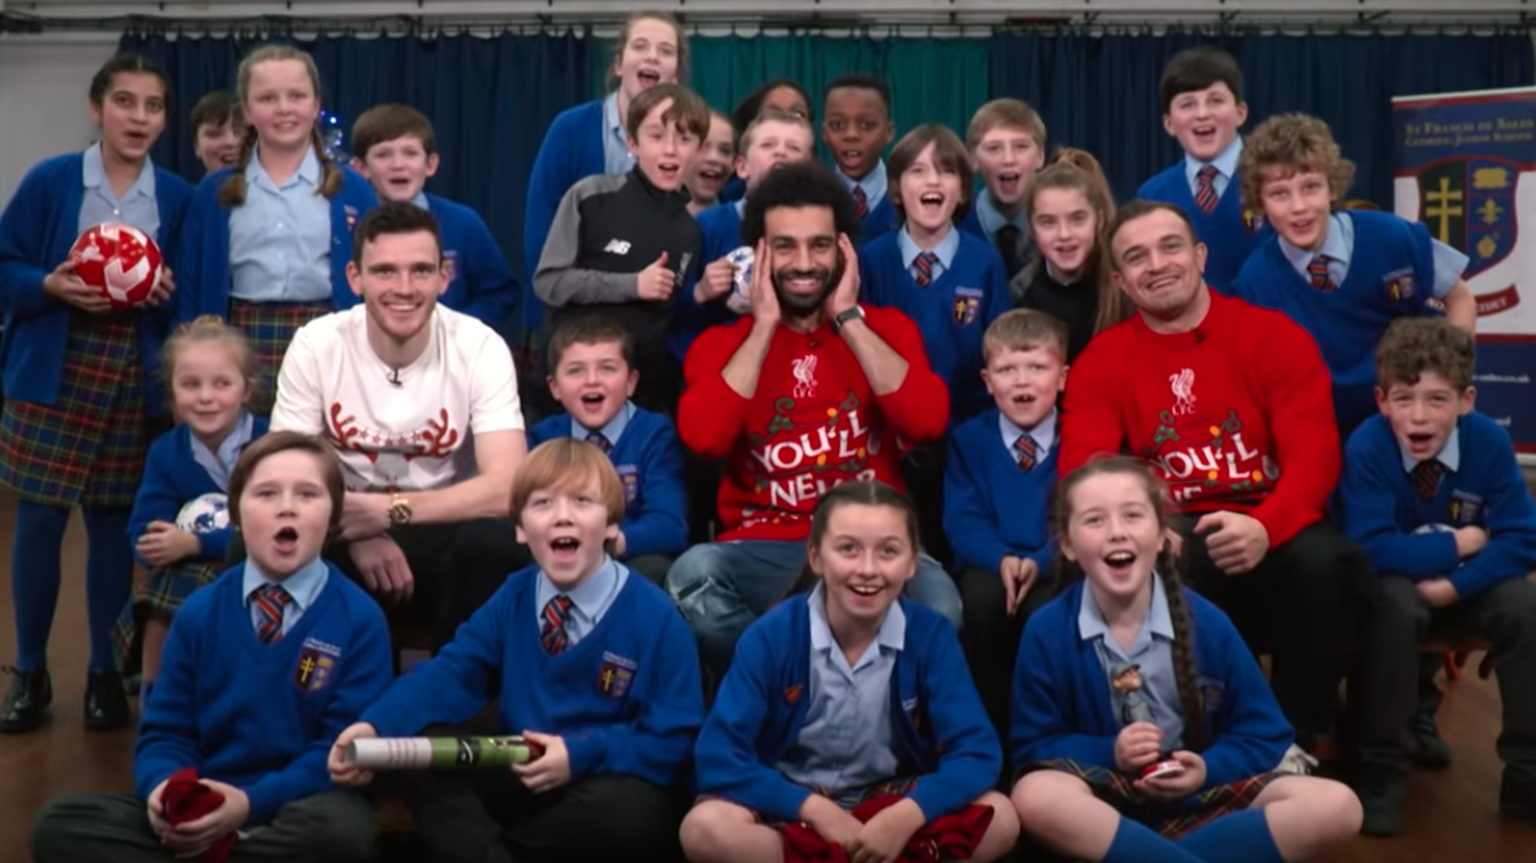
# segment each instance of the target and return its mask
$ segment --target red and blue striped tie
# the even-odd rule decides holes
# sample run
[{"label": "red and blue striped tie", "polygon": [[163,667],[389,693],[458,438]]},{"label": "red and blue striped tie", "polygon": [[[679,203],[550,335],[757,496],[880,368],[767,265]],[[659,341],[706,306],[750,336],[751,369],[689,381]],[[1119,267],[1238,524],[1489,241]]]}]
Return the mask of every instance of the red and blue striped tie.
[{"label": "red and blue striped tie", "polygon": [[933,282],[933,268],[939,261],[938,256],[932,252],[923,252],[913,262],[915,283],[920,287],[926,287]]},{"label": "red and blue striped tie", "polygon": [[1015,452],[1020,469],[1027,472],[1033,468],[1038,460],[1038,447],[1031,435],[1026,433],[1020,436],[1014,443]]},{"label": "red and blue striped tie", "polygon": [[1328,256],[1319,254],[1310,261],[1307,267],[1308,277],[1313,287],[1326,293],[1330,293],[1335,290],[1336,286],[1328,267],[1329,260]]},{"label": "red and blue striped tie", "polygon": [[850,191],[855,204],[857,218],[863,219],[868,214],[868,198],[862,186],[855,184]]},{"label": "red and blue striped tie", "polygon": [[1419,463],[1413,470],[1411,477],[1417,493],[1423,502],[1432,501],[1438,493],[1441,479],[1448,469],[1439,459],[1431,459]]},{"label": "red and blue striped tie", "polygon": [[274,584],[265,584],[253,593],[253,602],[258,614],[257,635],[262,644],[271,644],[281,639],[284,619],[284,610],[292,601],[292,597],[282,586]]},{"label": "red and blue striped tie", "polygon": [[1202,213],[1208,215],[1214,210],[1218,202],[1219,198],[1214,185],[1214,180],[1219,174],[1219,170],[1214,166],[1209,164],[1202,167],[1197,173],[1197,184],[1195,194],[1195,203]]},{"label": "red and blue striped tie", "polygon": [[567,648],[569,639],[566,626],[573,603],[569,596],[560,593],[545,604],[542,613],[541,642],[546,652],[553,656],[559,655]]}]

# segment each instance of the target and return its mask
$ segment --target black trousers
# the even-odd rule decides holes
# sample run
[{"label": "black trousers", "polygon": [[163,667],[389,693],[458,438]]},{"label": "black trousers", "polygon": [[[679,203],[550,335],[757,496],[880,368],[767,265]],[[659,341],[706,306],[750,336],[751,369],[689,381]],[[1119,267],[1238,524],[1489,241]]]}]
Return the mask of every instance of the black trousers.
[{"label": "black trousers", "polygon": [[[604,863],[617,860],[679,860],[678,831],[681,816],[666,790],[636,777],[616,775],[590,777],[542,794],[531,793],[512,772],[503,770],[430,771],[406,778],[405,797],[417,825],[427,860],[437,863]],[[456,734],[455,729],[435,728],[425,734]]]},{"label": "black trousers", "polygon": [[[961,572],[956,581],[962,598],[962,625],[961,637],[973,681],[1001,742],[1006,762],[1010,752],[1013,676],[1022,635],[1028,618],[1051,599],[1053,593],[1049,573],[1040,573],[1015,616],[1008,616],[1006,608],[1006,591],[999,573],[986,568],[972,567]],[[1013,766],[1002,773],[1005,778],[1013,776]]]},{"label": "black trousers", "polygon": [[[31,859],[39,863],[173,863],[177,854],[163,846],[149,823],[145,802],[130,794],[78,794],[58,798],[45,805],[36,816],[31,841]],[[374,857],[376,830],[374,808],[367,798],[351,791],[330,791],[285,804],[271,823],[250,831],[249,837],[237,841],[227,863],[364,863]],[[19,836],[7,845],[19,844]]]},{"label": "black trousers", "polygon": [[1361,757],[1364,764],[1405,772],[1409,770],[1412,741],[1411,722],[1421,700],[1421,668],[1418,644],[1430,634],[1450,633],[1478,637],[1491,643],[1502,703],[1503,725],[1496,748],[1506,767],[1506,776],[1536,789],[1536,639],[1536,583],[1521,577],[1500,582],[1480,595],[1434,610],[1421,599],[1412,580],[1402,576],[1390,575],[1377,577],[1372,620],[1366,635],[1361,678],[1357,683],[1361,693],[1359,725]]},{"label": "black trousers", "polygon": [[[1366,555],[1333,526],[1317,522],[1280,546],[1271,548],[1256,569],[1234,577],[1224,573],[1212,562],[1203,536],[1184,530],[1182,565],[1185,582],[1227,613],[1254,654],[1268,652],[1272,659],[1271,686],[1282,709],[1301,742],[1307,743],[1331,729],[1336,711],[1338,687],[1359,655],[1360,639],[1370,611],[1371,571]],[[1194,526],[1194,518],[1186,518],[1185,529]]]},{"label": "black trousers", "polygon": [[943,479],[946,451],[943,444],[918,447],[906,455],[902,462],[902,471],[908,494],[918,514],[920,539],[923,550],[947,568],[952,564],[953,551],[943,525]]}]

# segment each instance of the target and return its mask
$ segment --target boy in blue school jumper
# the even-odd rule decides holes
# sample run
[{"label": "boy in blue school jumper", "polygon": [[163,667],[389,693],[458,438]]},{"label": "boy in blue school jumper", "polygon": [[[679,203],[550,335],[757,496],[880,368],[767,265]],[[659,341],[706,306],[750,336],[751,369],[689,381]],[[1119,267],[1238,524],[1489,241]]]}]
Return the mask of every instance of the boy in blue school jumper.
[{"label": "boy in blue school jumper", "polygon": [[994,726],[1003,737],[1009,730],[1010,689],[1019,640],[1029,616],[1049,598],[1049,591],[1040,587],[1055,556],[1055,544],[1050,537],[1047,507],[1056,476],[1057,399],[1066,384],[1067,329],[1060,320],[1037,310],[1018,309],[1003,314],[987,329],[983,343],[985,369],[980,373],[996,406],[951,430],[943,484],[944,530],[951,540],[964,617],[962,636],[971,672]]},{"label": "boy in blue school jumper", "polygon": [[[172,624],[161,675],[141,725],[134,756],[135,795],[73,795],[53,801],[38,812],[31,841],[32,859],[41,863],[107,860],[141,863],[196,856],[232,836],[238,860],[361,863],[372,858],[376,824],[372,805],[363,795],[334,789],[326,767],[331,742],[390,686],[391,660],[387,624],[375,601],[319,557],[327,534],[340,528],[344,490],[340,465],[318,438],[279,431],[250,444],[237,463],[230,480],[233,520],[244,539],[247,559],[188,600]],[[171,776],[189,768],[204,786],[224,799],[215,812],[177,824],[162,799]]]},{"label": "boy in blue school jumper", "polygon": [[1449,321],[1471,333],[1475,330],[1476,301],[1461,279],[1467,256],[1431,238],[1424,224],[1411,223],[1391,213],[1337,209],[1353,180],[1354,164],[1343,158],[1325,122],[1304,114],[1283,114],[1266,119],[1251,135],[1239,161],[1238,174],[1242,197],[1249,207],[1261,210],[1274,235],[1258,247],[1235,278],[1230,293],[1258,306],[1281,311],[1313,335],[1330,370],[1341,442],[1362,422],[1376,413],[1374,351],[1388,325],[1398,317],[1444,314]]},{"label": "boy in blue school jumper", "polygon": [[[330,160],[315,122],[319,112],[320,79],[311,55],[293,46],[272,44],[256,49],[241,62],[236,77],[247,129],[237,166],[210,174],[197,186],[181,236],[177,299],[179,319],[184,323],[206,314],[221,316],[246,333],[263,363],[262,402],[254,406],[259,415],[269,412],[278,369],[294,334],[305,322],[358,303],[345,275],[352,256],[352,232],[358,220],[378,202],[363,176]],[[275,94],[292,90],[306,94],[296,107],[279,107]],[[303,120],[294,127],[292,112]]]},{"label": "boy in blue school jumper", "polygon": [[837,77],[825,88],[822,141],[833,160],[837,175],[850,190],[861,223],[860,240],[866,244],[896,228],[898,215],[890,199],[886,167],[882,159],[882,151],[894,140],[894,124],[891,118],[891,101],[889,87],[883,80],[867,75],[854,74]]},{"label": "boy in blue school jumper", "polygon": [[1164,130],[1178,141],[1185,155],[1180,161],[1143,183],[1136,196],[1177,205],[1190,217],[1198,239],[1208,250],[1204,276],[1209,285],[1225,293],[1252,251],[1271,234],[1258,210],[1246,209],[1236,187],[1238,159],[1245,145],[1237,133],[1249,114],[1243,98],[1243,76],[1234,58],[1221,49],[1203,46],[1179,52],[1166,66],[1160,84]]},{"label": "boy in blue school jumper", "polygon": [[566,412],[551,415],[527,432],[530,451],[546,440],[569,437],[594,444],[610,458],[621,480],[624,494],[624,517],[614,544],[615,557],[659,586],[674,560],[687,546],[688,533],[683,450],[672,422],[665,416],[637,407],[631,400],[639,374],[632,365],[633,348],[628,333],[615,322],[601,318],[577,318],[555,330],[548,347],[549,387]]},{"label": "boy in blue school jumper", "polygon": [[[812,517],[800,592],[776,606],[745,631],[695,748],[699,789],[704,796],[682,823],[684,854],[695,863],[764,860],[780,840],[775,825],[801,822],[825,841],[846,848],[853,860],[878,848],[890,860],[926,825],[962,809],[991,807],[991,823],[966,838],[969,848],[952,856],[987,863],[1012,849],[1019,829],[1007,800],[993,790],[1001,765],[1001,751],[968,675],[953,631],[942,616],[901,596],[916,571],[919,550],[916,513],[907,497],[879,481],[850,481],[824,493]],[[900,799],[862,823],[848,811],[877,798]]]},{"label": "boy in blue school jumper", "polygon": [[983,186],[960,226],[961,230],[981,238],[994,245],[1003,261],[1007,277],[1011,281],[1028,263],[1034,248],[1027,204],[1029,180],[1043,167],[1047,140],[1046,128],[1038,113],[1021,99],[1003,98],[987,102],[976,111],[969,124],[966,141],[972,164]]},{"label": "boy in blue school jumper", "polygon": [[400,680],[338,739],[330,760],[333,779],[341,785],[365,785],[372,777],[342,757],[346,744],[357,738],[409,736],[443,724],[458,725],[479,714],[490,698],[498,697],[500,733],[520,734],[542,753],[509,772],[428,774],[405,789],[428,859],[443,863],[538,857],[575,860],[652,859],[675,855],[677,822],[667,791],[681,776],[704,713],[698,654],[692,633],[668,595],[609,556],[625,511],[621,480],[606,456],[596,447],[566,436],[540,444],[519,467],[511,494],[518,539],[529,547],[537,564],[514,574],[435,657]]},{"label": "boy in blue school jumper", "polygon": [[1439,752],[1439,767],[1450,759],[1433,723],[1441,698],[1431,675],[1420,677],[1418,643],[1429,632],[1446,629],[1490,641],[1503,703],[1503,727],[1497,750],[1505,764],[1499,806],[1504,816],[1536,823],[1536,695],[1529,684],[1536,679],[1536,585],[1527,577],[1536,567],[1536,508],[1506,431],[1492,419],[1474,411],[1474,343],[1469,335],[1440,318],[1412,318],[1393,321],[1376,351],[1380,414],[1363,422],[1348,442],[1340,492],[1343,523],[1349,535],[1365,549],[1378,576],[1375,609],[1365,642],[1360,743],[1362,767],[1357,789],[1365,806],[1365,834],[1394,835],[1402,830],[1410,767],[1416,755],[1407,744],[1416,737],[1421,751]]},{"label": "boy in blue school jumper", "polygon": [[[91,80],[88,105],[102,132],[99,141],[82,152],[53,157],[30,169],[0,216],[0,308],[4,315],[0,353],[5,401],[0,412],[0,485],[19,498],[11,539],[11,588],[18,652],[0,711],[0,734],[31,731],[41,726],[54,693],[46,653],[61,583],[60,551],[72,510],[79,506],[87,533],[86,592],[91,647],[84,712],[87,728],[121,728],[130,722],[129,705],[111,653],[112,622],[132,591],[133,561],[125,531],[155,419],[161,416],[160,343],[173,312],[174,245],[192,189],[186,182],[153,163],[148,154],[165,123],[169,87],[162,69],[142,55],[120,54],[107,61]],[[98,287],[87,286],[75,273],[70,250],[81,233],[104,222],[127,223],[156,240],[169,262],[146,307],[113,311]]]},{"label": "boy in blue school jumper", "polygon": [[1351,839],[1360,827],[1360,805],[1346,785],[1307,775],[1283,775],[1276,770],[1294,737],[1257,662],[1231,621],[1216,606],[1183,586],[1169,544],[1168,493],[1140,458],[1113,456],[1090,461],[1061,480],[1051,521],[1061,551],[1061,594],[1034,615],[1022,639],[1015,675],[1012,746],[1015,765],[1022,771],[1011,795],[1025,830],[1053,852],[1071,859],[1123,863],[1188,863],[1229,860],[1256,863],[1322,858],[1331,847]]},{"label": "boy in blue school jumper", "polygon": [[478,213],[469,207],[424,191],[425,182],[438,171],[440,155],[435,148],[435,132],[429,119],[417,109],[399,103],[373,107],[357,117],[352,130],[353,166],[366,177],[381,202],[410,203],[435,214],[439,227],[448,286],[438,301],[441,305],[477,318],[505,337],[512,331],[519,286],[501,250]]},{"label": "boy in blue school jumper", "polygon": [[899,309],[918,325],[934,371],[945,381],[951,393],[951,416],[957,423],[974,415],[992,403],[981,378],[983,332],[1011,306],[1003,263],[992,245],[955,227],[963,220],[972,194],[972,174],[965,146],[954,133],[939,124],[926,124],[905,135],[894,149],[887,170],[895,185],[890,199],[903,224],[899,230],[863,243],[859,256],[862,292],[871,304]]}]

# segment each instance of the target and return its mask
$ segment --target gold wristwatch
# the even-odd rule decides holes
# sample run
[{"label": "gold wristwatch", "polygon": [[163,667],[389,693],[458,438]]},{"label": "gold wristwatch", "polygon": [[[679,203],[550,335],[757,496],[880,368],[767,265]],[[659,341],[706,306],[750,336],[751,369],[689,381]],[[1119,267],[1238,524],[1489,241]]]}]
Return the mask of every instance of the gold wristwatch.
[{"label": "gold wristwatch", "polygon": [[392,526],[403,526],[409,524],[412,518],[413,512],[408,500],[402,495],[397,493],[392,496],[389,507],[389,520]]}]

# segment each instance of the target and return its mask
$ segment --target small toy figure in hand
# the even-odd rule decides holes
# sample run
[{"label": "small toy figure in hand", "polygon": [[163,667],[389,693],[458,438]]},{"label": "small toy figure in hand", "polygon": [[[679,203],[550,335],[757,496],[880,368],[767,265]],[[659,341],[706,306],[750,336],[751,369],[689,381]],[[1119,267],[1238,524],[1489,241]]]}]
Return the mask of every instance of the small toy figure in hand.
[{"label": "small toy figure in hand", "polygon": [[[1111,688],[1123,697],[1120,715],[1122,723],[1127,726],[1137,723],[1155,724],[1151,703],[1142,695],[1143,681],[1137,664],[1125,664],[1112,668]],[[1184,771],[1183,765],[1166,753],[1156,761],[1142,769],[1137,776],[1141,779],[1176,776]]]}]

